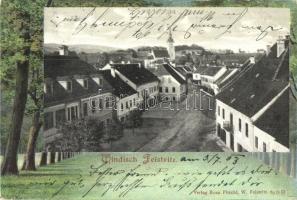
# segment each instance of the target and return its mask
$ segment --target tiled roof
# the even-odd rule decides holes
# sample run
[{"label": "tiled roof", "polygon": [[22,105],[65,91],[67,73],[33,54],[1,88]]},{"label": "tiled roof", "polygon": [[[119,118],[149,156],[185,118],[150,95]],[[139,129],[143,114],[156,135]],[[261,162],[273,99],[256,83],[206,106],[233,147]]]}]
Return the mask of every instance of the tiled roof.
[{"label": "tiled roof", "polygon": [[154,68],[147,69],[149,70],[154,74],[159,77],[163,76],[164,75],[170,75],[175,79],[181,84],[183,84],[187,82],[175,71],[179,69],[173,69],[173,67],[168,64],[161,64],[163,65],[158,65],[158,67]]},{"label": "tiled roof", "polygon": [[113,94],[117,96],[118,97],[122,97],[127,95],[129,96],[136,93],[138,92],[135,90],[122,80],[116,74],[114,78],[111,74],[111,70],[104,70],[102,71],[101,71],[104,77],[109,83],[113,88]]},{"label": "tiled roof", "polygon": [[200,73],[198,74],[204,75],[213,76],[221,70],[221,67],[205,66],[200,66],[195,68],[197,69],[193,72],[196,73]]},{"label": "tiled roof", "polygon": [[[243,73],[239,73],[236,78],[234,82],[230,84],[227,88],[217,95],[217,99],[239,111],[249,117],[251,117],[255,114],[262,108],[266,105],[276,96],[288,85],[288,51],[282,54],[281,58],[276,58],[276,45],[274,45],[271,50],[271,53],[267,56],[262,57],[261,60],[254,65],[246,69]],[[275,79],[272,77],[278,77]]]},{"label": "tiled roof", "polygon": [[118,71],[131,81],[137,85],[140,85],[157,81],[159,81],[158,77],[156,76],[148,70],[142,67],[141,67],[137,64],[112,64],[115,68]]},{"label": "tiled roof", "polygon": [[45,56],[44,61],[44,77],[47,78],[53,78],[66,76],[81,75],[89,75],[94,73],[95,72],[96,74],[96,70],[93,67],[93,66],[81,60],[76,56],[66,56],[55,55],[51,56]]},{"label": "tiled roof", "polygon": [[[102,93],[111,92],[111,86],[103,79],[102,75],[98,72],[90,65],[79,59],[75,56],[45,56],[44,63],[44,77],[49,80],[52,84],[53,88],[53,94],[45,94],[44,99],[44,106],[47,107],[52,106],[63,103],[66,103],[79,100],[82,98],[90,97],[98,94],[99,89]],[[67,91],[59,84],[57,78],[65,76],[65,80],[70,80],[72,84],[72,91]],[[77,75],[82,77],[88,80],[88,89],[84,88],[74,79]],[[94,75],[102,78],[102,85],[99,86],[92,78]]]},{"label": "tiled roof", "polygon": [[207,67],[202,73],[201,71],[201,75],[214,76],[223,68],[220,67]]},{"label": "tiled roof", "polygon": [[172,66],[168,64],[165,64],[163,65],[164,67],[170,75],[174,77],[174,79],[175,79],[181,84],[185,84],[186,82],[185,78],[183,77],[178,73],[177,72]]},{"label": "tiled roof", "polygon": [[156,58],[169,58],[170,57],[168,51],[165,49],[155,49],[154,51],[153,49],[153,54],[154,54]]},{"label": "tiled roof", "polygon": [[285,146],[289,148],[289,87],[266,111],[255,123],[256,126],[267,133],[268,133],[276,139],[276,141]]}]

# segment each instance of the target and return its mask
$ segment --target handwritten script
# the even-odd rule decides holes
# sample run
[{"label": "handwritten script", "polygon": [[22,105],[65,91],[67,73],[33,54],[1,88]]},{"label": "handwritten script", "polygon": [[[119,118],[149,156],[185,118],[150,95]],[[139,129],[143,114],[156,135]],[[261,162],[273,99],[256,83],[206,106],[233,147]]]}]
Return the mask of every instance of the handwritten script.
[{"label": "handwritten script", "polygon": [[[99,154],[99,161],[88,165],[87,169],[70,177],[66,178],[62,181],[51,178],[48,183],[42,183],[47,186],[57,188],[52,192],[51,197],[58,199],[63,195],[70,191],[75,191],[79,198],[84,199],[95,196],[99,199],[105,197],[108,199],[111,196],[117,199],[130,198],[137,194],[147,192],[164,192],[191,196],[200,195],[220,195],[227,194],[246,195],[252,192],[258,192],[260,188],[264,188],[271,180],[268,178],[273,178],[279,175],[273,169],[260,162],[252,165],[246,163],[247,157],[243,154],[233,154],[225,155],[214,153],[210,153],[202,156],[185,155],[171,157],[158,154],[143,154],[143,156],[132,156],[120,154]],[[41,183],[32,183],[31,186],[35,184],[43,184]]]},{"label": "handwritten script", "polygon": [[[187,40],[198,35],[208,35],[213,32],[215,40],[227,34],[240,33],[252,34],[256,41],[261,40],[273,32],[278,32],[284,28],[280,25],[252,23],[252,26],[246,16],[250,13],[249,8],[227,9],[201,8],[116,8],[93,8],[85,11],[81,14],[62,15],[56,14],[50,19],[50,24],[57,28],[62,28],[66,25],[72,24],[72,35],[78,35],[87,32],[99,33],[110,31],[110,37],[116,39],[127,36],[138,40],[148,38],[155,37],[159,39],[169,34],[169,31],[183,35],[183,39]],[[118,9],[122,11],[121,16],[118,15]]]}]

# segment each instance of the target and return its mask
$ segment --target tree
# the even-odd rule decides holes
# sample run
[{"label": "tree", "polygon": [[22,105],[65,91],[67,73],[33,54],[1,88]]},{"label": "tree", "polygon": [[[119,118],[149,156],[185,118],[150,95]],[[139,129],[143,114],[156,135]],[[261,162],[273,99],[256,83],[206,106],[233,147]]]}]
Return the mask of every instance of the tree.
[{"label": "tree", "polygon": [[105,129],[103,123],[95,119],[78,119],[68,123],[62,124],[58,132],[62,136],[53,144],[57,144],[52,148],[57,151],[70,152],[79,152],[84,150],[91,151],[98,150],[99,145],[101,140],[105,134]]},{"label": "tree", "polygon": [[[32,36],[30,32],[31,16],[28,2],[12,1],[7,3],[7,1],[3,3],[6,4],[5,9],[2,9],[1,19],[2,31],[1,43],[3,52],[3,57],[8,59],[4,64],[5,70],[13,66],[16,66],[15,73],[16,73],[15,80],[15,92],[10,125],[6,150],[1,170],[1,175],[12,174],[18,174],[17,159],[17,155],[20,139],[20,135],[27,98],[28,83],[29,63],[31,48],[30,41]],[[12,46],[8,43],[14,39],[17,44],[15,51],[11,51]],[[4,15],[7,20],[2,20]],[[2,44],[3,40],[4,44]]]}]

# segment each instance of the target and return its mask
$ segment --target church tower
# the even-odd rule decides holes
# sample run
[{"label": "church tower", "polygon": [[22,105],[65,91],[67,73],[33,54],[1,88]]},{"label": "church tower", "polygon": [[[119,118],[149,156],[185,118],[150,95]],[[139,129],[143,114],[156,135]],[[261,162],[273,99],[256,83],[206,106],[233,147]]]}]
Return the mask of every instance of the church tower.
[{"label": "church tower", "polygon": [[175,53],[174,40],[173,40],[171,31],[170,29],[168,40],[167,39],[168,46],[168,50],[170,58],[170,60],[173,60],[171,61],[175,60]]}]

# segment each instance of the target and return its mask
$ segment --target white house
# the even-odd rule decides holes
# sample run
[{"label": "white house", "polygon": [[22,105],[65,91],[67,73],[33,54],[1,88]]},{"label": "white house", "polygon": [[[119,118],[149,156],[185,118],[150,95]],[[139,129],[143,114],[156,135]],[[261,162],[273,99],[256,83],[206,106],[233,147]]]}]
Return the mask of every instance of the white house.
[{"label": "white house", "polygon": [[217,67],[209,66],[207,67],[198,67],[193,73],[193,81],[199,85],[200,85],[204,87],[209,91],[215,94],[219,93],[218,92],[218,87],[216,83],[219,78],[227,72],[227,68],[222,66],[221,67]]},{"label": "white house", "polygon": [[158,67],[150,69],[151,72],[156,75],[160,79],[159,90],[159,94],[162,100],[179,101],[185,98],[186,96],[186,78],[172,66],[168,64],[162,64],[164,65],[159,65]]},{"label": "white house", "polygon": [[[119,76],[120,79],[126,83],[135,90],[137,91],[137,96],[141,105],[144,103],[144,99],[151,101],[146,103],[151,103],[156,99],[157,99],[159,93],[158,90],[159,78],[156,76],[148,70],[140,66],[140,64],[110,64],[109,67],[112,72]],[[108,69],[108,66],[106,66],[105,69]]]},{"label": "white house", "polygon": [[137,93],[137,91],[135,90],[125,82],[121,80],[119,76],[111,70],[103,70],[105,71],[101,71],[105,78],[113,88],[113,94],[115,98],[114,101],[114,110],[115,108],[117,114],[117,118],[122,122],[124,122],[127,118],[130,112],[130,111],[134,110],[138,108],[139,100]]},{"label": "white house", "polygon": [[[287,43],[285,40],[284,42],[277,42],[271,49],[269,54],[249,68],[237,74],[237,76],[231,84],[216,96],[216,111],[217,133],[227,147],[236,152],[246,151],[251,152],[289,152],[289,137],[288,122],[289,108],[288,95],[289,85],[288,80],[289,74],[288,67],[289,53]],[[280,47],[278,45],[285,45]]]},{"label": "white house", "polygon": [[58,132],[58,128],[65,123],[82,118],[95,118],[107,128],[112,120],[112,110],[104,109],[109,105],[112,98],[112,88],[104,79],[101,74],[96,71],[91,65],[81,60],[76,56],[72,56],[60,50],[60,55],[45,56],[44,63],[44,72],[45,76],[44,91],[44,133],[45,145],[47,147],[51,143],[59,140],[60,136]]}]

